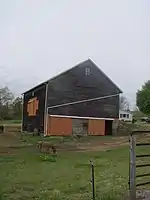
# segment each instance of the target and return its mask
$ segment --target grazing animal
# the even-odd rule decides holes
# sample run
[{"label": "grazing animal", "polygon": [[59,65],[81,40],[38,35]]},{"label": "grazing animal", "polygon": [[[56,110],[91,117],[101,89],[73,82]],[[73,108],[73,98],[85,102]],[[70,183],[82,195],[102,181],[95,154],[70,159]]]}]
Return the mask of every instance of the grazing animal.
[{"label": "grazing animal", "polygon": [[38,143],[37,141],[37,146],[40,150],[41,152],[43,148],[44,149],[45,149],[48,154],[50,149],[51,149],[53,154],[56,154],[56,147],[52,144],[48,143],[50,142],[39,141]]},{"label": "grazing animal", "polygon": [[0,132],[3,133],[4,131],[4,126],[2,125],[0,125]]}]

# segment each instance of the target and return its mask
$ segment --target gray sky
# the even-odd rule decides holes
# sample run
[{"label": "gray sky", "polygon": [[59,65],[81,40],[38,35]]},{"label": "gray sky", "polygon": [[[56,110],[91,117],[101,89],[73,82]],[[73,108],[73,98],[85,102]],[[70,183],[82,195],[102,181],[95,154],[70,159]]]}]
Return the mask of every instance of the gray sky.
[{"label": "gray sky", "polygon": [[8,85],[17,95],[36,84],[49,78],[64,70],[69,68],[78,63],[90,57],[124,92],[133,105],[134,103],[136,90],[143,84],[145,80],[150,79],[150,12],[150,0],[52,0],[0,0],[0,86]]}]

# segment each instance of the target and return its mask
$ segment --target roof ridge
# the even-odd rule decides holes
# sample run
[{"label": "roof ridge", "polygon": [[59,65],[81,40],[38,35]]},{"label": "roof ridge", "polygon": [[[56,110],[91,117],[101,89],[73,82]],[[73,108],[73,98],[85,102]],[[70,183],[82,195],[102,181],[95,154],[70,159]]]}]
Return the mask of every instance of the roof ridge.
[{"label": "roof ridge", "polygon": [[119,93],[123,93],[121,89],[106,75],[94,62],[91,58],[88,58],[88,59],[77,64],[70,68],[68,68],[68,69],[61,72],[52,77],[45,81],[35,86],[21,94],[24,94],[31,91],[32,90],[41,86],[48,83],[49,81],[53,80],[61,75],[66,73],[77,67],[78,67],[87,62],[89,62],[95,66],[109,81],[121,92]]}]

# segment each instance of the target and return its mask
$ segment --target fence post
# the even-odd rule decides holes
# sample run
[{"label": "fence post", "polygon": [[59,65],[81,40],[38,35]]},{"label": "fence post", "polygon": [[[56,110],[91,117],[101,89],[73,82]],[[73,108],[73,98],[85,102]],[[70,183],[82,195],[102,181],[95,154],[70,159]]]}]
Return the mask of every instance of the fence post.
[{"label": "fence post", "polygon": [[92,161],[90,161],[91,165],[91,175],[92,189],[92,194],[93,200],[95,200],[95,183],[94,170],[94,165]]},{"label": "fence post", "polygon": [[136,143],[135,138],[131,133],[130,138],[130,170],[129,174],[130,172],[129,177],[129,186],[130,188],[129,187],[130,193],[130,200],[135,200],[136,198],[136,150],[135,152]]}]

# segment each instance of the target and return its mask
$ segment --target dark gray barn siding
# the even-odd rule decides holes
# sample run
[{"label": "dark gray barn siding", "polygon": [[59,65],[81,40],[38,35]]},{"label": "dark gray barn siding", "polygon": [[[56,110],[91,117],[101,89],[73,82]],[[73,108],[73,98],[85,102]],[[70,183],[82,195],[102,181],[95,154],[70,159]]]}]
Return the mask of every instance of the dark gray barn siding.
[{"label": "dark gray barn siding", "polygon": [[[117,94],[121,91],[112,83],[110,79],[101,72],[92,62],[88,60],[82,64],[65,73],[61,75],[56,78],[49,81],[48,92],[47,106],[51,106],[75,101],[103,96],[108,95]],[[113,97],[107,99],[96,101],[69,106],[61,107],[56,109],[49,110],[49,114],[65,115],[95,117],[118,117],[119,113],[119,97]],[[90,74],[86,75],[86,69],[90,69]]]},{"label": "dark gray barn siding", "polygon": [[49,109],[49,114],[54,115],[64,115],[71,116],[88,117],[106,118],[118,118],[119,116],[119,97],[113,97],[108,100],[108,99],[104,101],[100,100],[89,102],[78,104],[65,106],[53,109]]},{"label": "dark gray barn siding", "polygon": [[[28,131],[29,128],[31,132],[32,130],[33,132],[34,128],[40,129],[41,132],[45,131],[44,130],[44,118],[45,102],[46,86],[44,83],[43,85],[32,90],[24,94],[24,98],[23,111],[23,122],[22,126],[23,131]],[[27,109],[27,104],[29,100],[30,99],[34,97],[38,97],[37,98],[39,101],[39,109],[37,111],[36,116],[28,116]]]}]

